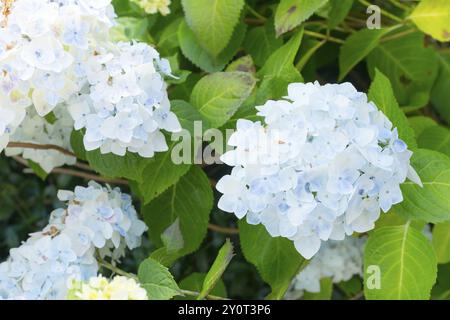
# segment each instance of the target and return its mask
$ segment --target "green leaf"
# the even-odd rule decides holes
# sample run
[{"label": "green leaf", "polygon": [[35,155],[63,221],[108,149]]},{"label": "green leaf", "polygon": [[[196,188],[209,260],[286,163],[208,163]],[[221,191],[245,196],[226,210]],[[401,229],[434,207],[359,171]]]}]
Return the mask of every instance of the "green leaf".
[{"label": "green leaf", "polygon": [[450,88],[450,52],[448,53],[443,53],[437,54],[440,66],[439,69],[439,74],[431,94],[431,100],[434,107],[441,117],[450,125],[450,90],[447,89]]},{"label": "green leaf", "polygon": [[178,32],[178,38],[183,55],[201,69],[210,73],[223,70],[227,63],[232,59],[239,48],[245,37],[246,31],[246,25],[242,23],[237,26],[230,42],[220,55],[215,58],[212,57],[198,44],[194,34],[184,20],[180,25]]},{"label": "green leaf", "polygon": [[284,45],[275,51],[268,59],[261,70],[256,74],[263,80],[257,92],[256,101],[256,105],[265,103],[268,99],[279,99],[287,94],[287,86],[291,83],[304,81],[298,70],[294,67],[294,62],[300,46],[303,36],[303,29],[302,29],[297,33]]},{"label": "green leaf", "polygon": [[334,29],[336,27],[342,22],[343,22],[353,6],[354,0],[329,0],[330,5],[330,9],[328,15],[328,25],[330,29]]},{"label": "green leaf", "polygon": [[345,294],[347,298],[351,298],[355,296],[363,290],[362,280],[359,276],[355,276],[350,279],[351,280],[345,281],[343,281],[337,284],[337,287]]},{"label": "green leaf", "polygon": [[203,283],[202,289],[197,299],[197,300],[201,300],[205,298],[214,288],[222,276],[232,259],[234,255],[233,250],[233,246],[229,239],[227,239],[226,242],[219,251],[219,252],[212,266],[208,272]]},{"label": "green leaf", "polygon": [[422,0],[409,17],[418,27],[422,31],[430,35],[436,39],[443,42],[450,41],[450,2],[447,0]]},{"label": "green leaf", "polygon": [[[376,67],[387,76],[391,81],[397,100],[401,106],[405,106],[413,108],[422,107],[428,103],[430,96],[431,89],[436,79],[438,68],[438,61],[435,53],[432,48],[424,48],[424,35],[419,32],[415,32],[380,43],[370,54],[367,60],[369,72],[373,77],[375,73],[374,71]],[[405,30],[401,27],[393,36]]]},{"label": "green leaf", "polygon": [[[400,215],[395,212],[395,208],[391,210],[387,213],[385,213],[381,214],[380,218],[376,221],[375,226],[375,230],[382,227],[398,226],[406,224],[409,220],[403,216]],[[423,230],[426,224],[424,221],[417,220],[413,220],[410,225],[420,231]],[[369,233],[374,232],[374,230],[370,231],[369,232]]]},{"label": "green leaf", "polygon": [[418,149],[414,153],[410,164],[414,167],[421,179],[423,187],[417,185],[412,182],[407,181],[401,185],[404,201],[394,207],[395,211],[399,214],[410,219],[416,219],[428,222],[436,223],[450,220],[450,199],[448,196],[450,193],[450,158],[438,152],[424,149]]},{"label": "green leaf", "polygon": [[[382,299],[391,300],[407,299],[410,300],[429,299],[431,289],[436,280],[437,272],[436,256],[429,240],[419,231],[412,227],[408,223],[402,226],[380,228],[369,235],[368,241],[365,247],[364,260],[364,291],[366,299],[373,300],[378,300]],[[371,266],[378,266],[380,273],[380,288],[374,287],[371,278],[377,276],[376,272],[372,274]]]},{"label": "green leaf", "polygon": [[435,125],[427,128],[421,133],[418,139],[418,143],[420,148],[424,148],[429,149],[443,153],[450,157],[450,130],[442,126]]},{"label": "green leaf", "polygon": [[71,147],[77,158],[82,160],[87,161],[86,156],[86,151],[84,148],[83,138],[83,134],[82,130],[78,131],[73,130],[71,134],[70,141]]},{"label": "green leaf", "polygon": [[402,140],[404,140],[410,149],[413,149],[417,147],[417,143],[415,139],[415,133],[409,125],[407,118],[400,108],[396,100],[389,80],[382,72],[375,70],[375,76],[369,91],[368,97],[389,119],[398,130],[399,136]]},{"label": "green leaf", "polygon": [[262,68],[258,73],[258,76],[261,78],[265,76],[278,77],[283,77],[283,75],[293,69],[295,69],[294,64],[295,59],[299,49],[304,33],[303,29],[302,29],[294,35],[287,43],[278,49],[272,54],[270,56]]},{"label": "green leaf", "polygon": [[225,71],[228,72],[238,71],[241,72],[246,72],[251,74],[254,75],[256,74],[256,69],[252,58],[249,54],[245,56],[241,57],[238,59],[229,64]]},{"label": "green leaf", "polygon": [[328,0],[281,0],[276,10],[275,17],[275,26],[276,32],[278,36],[287,32],[293,29],[298,26],[303,22],[313,15],[317,10],[327,3]]},{"label": "green leaf", "polygon": [[250,54],[254,60],[257,66],[262,66],[266,61],[271,54],[284,44],[282,38],[276,38],[275,31],[272,24],[268,23],[266,25],[254,28],[249,31],[243,45],[246,52]]},{"label": "green leaf", "polygon": [[310,38],[305,41],[303,41],[303,43],[301,47],[299,52],[301,58],[299,60],[294,67],[301,72],[314,55],[321,47],[325,45],[327,41],[325,40],[318,41],[314,39]]},{"label": "green leaf", "polygon": [[342,81],[349,72],[371,52],[375,49],[383,35],[384,35],[390,31],[390,29],[385,28],[381,29],[363,29],[350,35],[340,49],[339,62],[340,72],[339,77],[339,81]]},{"label": "green leaf", "polygon": [[167,268],[163,266],[154,260],[150,258],[148,258],[141,263],[139,267],[138,273],[138,277],[140,282],[142,286],[147,292],[149,300],[167,300],[172,298],[176,295],[179,295],[180,293],[179,289],[175,281]]},{"label": "green leaf", "polygon": [[221,72],[205,76],[197,83],[193,90],[191,98],[191,104],[198,109],[203,116],[210,121],[211,127],[217,128],[223,125],[226,121],[232,117],[245,100],[251,93],[256,83],[255,79],[251,74],[243,72]]},{"label": "green leaf", "polygon": [[438,274],[436,284],[433,288],[432,291],[432,299],[437,300],[450,300],[450,263],[446,263],[448,264],[442,264],[438,265]]},{"label": "green leaf", "polygon": [[271,237],[266,230],[264,226],[260,225],[255,226],[247,224],[243,219],[239,223],[239,231],[241,248],[246,259],[251,263],[256,266],[263,280],[271,286],[272,291],[268,298],[271,299],[282,299],[292,280],[300,271],[303,266],[306,265],[306,260],[302,258],[295,248],[292,241],[281,237]]},{"label": "green leaf", "polygon": [[182,18],[177,18],[168,25],[163,31],[160,36],[158,40],[158,44],[157,46],[159,50],[165,53],[172,54],[175,49],[179,47],[178,35],[178,31],[183,20]]},{"label": "green leaf", "polygon": [[217,57],[225,48],[230,41],[235,27],[238,24],[241,12],[244,6],[244,0],[181,0],[185,14],[186,20],[189,26],[194,33],[200,44],[212,57]]},{"label": "green leaf", "polygon": [[33,171],[41,180],[45,181],[48,175],[48,173],[38,164],[31,160],[27,160],[28,165]]},{"label": "green leaf", "polygon": [[330,300],[332,296],[333,282],[331,278],[323,278],[321,279],[320,280],[320,292],[317,293],[305,292],[303,298],[305,300]]},{"label": "green leaf", "polygon": [[143,171],[141,181],[137,186],[138,192],[141,196],[144,205],[147,204],[177,182],[180,178],[188,172],[191,166],[190,164],[175,164],[172,159],[172,150],[176,144],[172,143],[169,147],[168,151],[161,153],[157,153],[150,163],[146,165]]},{"label": "green leaf", "polygon": [[433,119],[428,117],[422,116],[415,116],[413,117],[409,117],[408,120],[410,127],[414,130],[416,138],[417,137],[419,137],[425,129],[432,126],[436,126],[437,124]]},{"label": "green leaf", "polygon": [[450,262],[450,221],[441,223],[435,225],[432,232],[432,243],[436,253],[438,263],[443,264]]},{"label": "green leaf", "polygon": [[[209,215],[213,205],[213,194],[208,177],[198,166],[192,166],[188,173],[184,176],[173,186],[147,205],[142,208],[142,212],[144,219],[150,230],[149,234],[153,243],[158,247],[163,247],[164,251],[158,252],[159,260],[164,253],[169,256],[163,260],[170,262],[182,256],[192,253],[198,249],[206,235],[209,219]],[[163,238],[171,233],[182,240],[169,242]],[[175,245],[175,250],[170,247],[170,245]]]},{"label": "green leaf", "polygon": [[[179,287],[184,290],[187,290],[196,292],[200,292],[206,276],[206,273],[193,273],[179,282]],[[221,278],[219,280],[213,289],[211,290],[210,295],[214,295],[220,297],[227,298],[227,293],[225,285]],[[175,300],[191,300],[192,298],[184,296],[176,297]]]}]

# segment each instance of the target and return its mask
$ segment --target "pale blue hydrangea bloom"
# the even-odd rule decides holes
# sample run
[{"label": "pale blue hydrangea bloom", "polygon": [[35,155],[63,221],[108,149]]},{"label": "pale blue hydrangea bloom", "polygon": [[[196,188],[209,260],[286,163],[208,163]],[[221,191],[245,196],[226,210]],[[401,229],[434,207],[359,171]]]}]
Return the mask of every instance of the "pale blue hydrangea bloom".
[{"label": "pale blue hydrangea bloom", "polygon": [[69,279],[77,279],[85,281],[92,277],[96,276],[98,272],[97,255],[103,258],[108,257],[114,263],[124,256],[126,248],[133,249],[140,246],[143,233],[147,230],[145,223],[139,219],[131,201],[131,197],[121,193],[119,189],[104,188],[91,181],[87,187],[76,187],[74,191],[60,191],[58,195],[59,199],[68,203],[66,208],[56,209],[51,214],[49,224],[42,231],[30,235],[29,239],[19,247],[10,251],[10,256],[7,261],[0,264],[0,299],[64,299],[67,291],[67,283]]},{"label": "pale blue hydrangea bloom", "polygon": [[355,232],[366,232],[372,229],[381,212],[387,212],[394,205],[404,200],[399,185],[408,178],[419,185],[421,180],[410,165],[411,152],[403,141],[399,139],[397,130],[382,112],[361,93],[348,83],[337,85],[330,84],[322,86],[317,83],[295,83],[288,86],[288,95],[285,100],[269,101],[264,105],[256,107],[264,122],[254,122],[242,119],[237,121],[237,129],[227,143],[234,148],[220,158],[225,163],[234,167],[231,174],[224,177],[217,183],[217,190],[224,194],[219,201],[219,208],[235,214],[240,219],[245,217],[250,224],[263,224],[273,237],[282,236],[292,240],[300,254],[309,260],[320,249],[322,241],[341,240]]}]

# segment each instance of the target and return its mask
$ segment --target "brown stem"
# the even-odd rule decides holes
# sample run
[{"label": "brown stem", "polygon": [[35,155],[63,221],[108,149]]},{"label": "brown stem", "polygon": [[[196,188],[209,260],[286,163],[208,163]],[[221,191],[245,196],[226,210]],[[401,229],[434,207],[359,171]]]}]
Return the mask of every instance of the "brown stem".
[{"label": "brown stem", "polygon": [[[120,185],[128,185],[128,182],[126,180],[118,179],[110,179],[106,178],[93,174],[79,171],[71,169],[61,168],[55,168],[49,173],[52,174],[62,174],[83,178],[87,180],[93,180],[99,182]],[[28,164],[26,160],[20,157],[14,155],[13,159],[25,166],[28,167]]]},{"label": "brown stem", "polygon": [[223,227],[216,225],[210,223],[209,225],[208,223],[208,229],[209,229],[213,231],[225,234],[232,235],[239,234],[239,230],[235,228],[231,228]]},{"label": "brown stem", "polygon": [[61,147],[56,145],[46,144],[24,143],[26,142],[9,142],[7,146],[7,148],[20,148],[42,150],[54,150],[68,156],[76,157],[76,155],[72,152]]}]

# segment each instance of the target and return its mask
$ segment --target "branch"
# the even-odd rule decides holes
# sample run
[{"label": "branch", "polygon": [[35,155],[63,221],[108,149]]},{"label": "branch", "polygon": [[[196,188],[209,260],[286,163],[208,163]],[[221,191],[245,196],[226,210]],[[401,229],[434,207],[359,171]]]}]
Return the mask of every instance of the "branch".
[{"label": "branch", "polygon": [[74,170],[72,169],[58,168],[54,168],[51,173],[60,174],[70,175],[71,176],[83,178],[87,180],[92,180],[111,184],[122,185],[128,185],[128,181],[120,179],[112,179],[106,178],[93,174],[83,172]]},{"label": "branch", "polygon": [[307,30],[306,31],[305,29],[304,34],[317,38],[341,44],[344,44],[345,42],[345,41],[331,36]]},{"label": "branch", "polygon": [[7,146],[7,148],[22,148],[26,149],[47,150],[54,150],[59,152],[65,155],[75,157],[76,159],[76,155],[72,152],[61,147],[56,145],[46,144],[25,143],[23,142],[9,142]]},{"label": "branch", "polygon": [[[55,168],[48,174],[63,174],[71,176],[83,178],[87,180],[93,180],[99,182],[120,185],[128,185],[128,182],[126,180],[118,179],[110,179],[106,178],[93,174],[79,171],[71,169],[61,168]],[[27,161],[24,159],[18,156],[14,156],[13,159],[25,166],[29,168]]]},{"label": "branch", "polygon": [[213,231],[225,234],[232,235],[239,234],[239,230],[235,228],[231,228],[223,227],[216,225],[212,224],[208,224],[208,229],[212,230]]}]

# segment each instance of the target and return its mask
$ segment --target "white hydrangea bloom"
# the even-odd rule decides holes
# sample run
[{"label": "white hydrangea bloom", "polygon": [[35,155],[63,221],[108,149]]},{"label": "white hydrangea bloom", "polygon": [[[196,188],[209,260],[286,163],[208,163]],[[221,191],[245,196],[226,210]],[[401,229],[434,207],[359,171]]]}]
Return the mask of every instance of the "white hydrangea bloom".
[{"label": "white hydrangea bloom", "polygon": [[[70,138],[73,128],[74,122],[65,106],[58,106],[52,111],[55,117],[52,123],[39,116],[33,108],[27,108],[27,115],[11,137],[11,141],[16,141],[42,144],[57,145],[67,150],[71,150]],[[8,156],[22,155],[23,158],[31,160],[41,166],[43,170],[49,173],[55,168],[65,165],[73,165],[76,161],[75,157],[67,155],[55,150],[42,150],[27,148],[28,149],[16,148],[7,148],[4,153]]]},{"label": "white hydrangea bloom", "polygon": [[148,300],[146,290],[142,288],[138,282],[133,279],[121,276],[114,277],[110,282],[102,276],[89,278],[89,281],[85,282],[71,279],[69,282],[69,291],[67,297],[70,300]]},{"label": "white hydrangea bloom", "polygon": [[289,85],[286,100],[268,101],[265,105],[257,107],[258,115],[264,118],[264,123],[239,119],[237,129],[228,142],[234,149],[224,154],[220,160],[233,167],[232,174],[224,176],[218,183],[216,188],[223,194],[218,203],[220,209],[233,213],[239,218],[245,217],[250,224],[263,224],[272,236],[282,236],[292,240],[300,254],[309,260],[319,249],[323,240],[341,240],[355,232],[363,233],[373,229],[381,211],[387,212],[392,206],[404,200],[399,185],[408,178],[421,185],[420,179],[410,164],[411,153],[403,141],[398,138],[397,130],[388,119],[364,94],[359,92],[350,83],[321,85],[317,83],[296,83]]},{"label": "white hydrangea bloom", "polygon": [[58,195],[59,199],[68,203],[66,208],[54,210],[51,214],[49,225],[41,231],[30,235],[29,239],[18,248],[11,250],[9,259],[0,265],[0,299],[65,299],[67,291],[67,280],[73,278],[84,282],[98,273],[97,254],[103,258],[107,256],[111,257],[112,262],[118,261],[125,253],[125,248],[133,249],[140,246],[142,234],[147,230],[145,223],[139,219],[131,201],[131,196],[121,193],[119,189],[104,188],[94,182],[90,182],[88,187],[76,187],[74,192],[66,191],[60,191]]},{"label": "white hydrangea bloom", "polygon": [[170,8],[171,0],[131,0],[143,9],[146,13],[151,14],[161,13],[163,16],[170,14]]},{"label": "white hydrangea bloom", "polygon": [[[169,62],[160,58],[156,50],[146,44],[113,43],[108,35],[115,22],[115,14],[110,0],[15,0],[5,21],[0,28],[0,152],[5,148],[24,116],[24,108],[33,108],[41,118],[59,108],[68,109],[75,123],[75,129],[86,128],[85,147],[89,150],[100,148],[103,153],[112,153],[123,156],[127,150],[138,153],[144,157],[152,157],[154,153],[168,150],[165,138],[160,130],[175,132],[181,130],[177,117],[171,112],[163,76],[171,73]],[[62,159],[54,159],[54,153],[50,153],[51,160],[47,170],[56,163],[63,163]],[[33,112],[27,112],[29,116],[35,117]]]},{"label": "white hydrangea bloom", "polygon": [[161,152],[169,150],[165,138],[161,130],[165,130],[169,132],[181,132],[181,126],[175,114],[171,112],[165,84],[161,73],[171,74],[170,67],[165,59],[161,60],[157,51],[148,45],[141,43],[119,43],[113,48],[99,52],[94,56],[90,57],[86,64],[86,73],[89,84],[88,88],[69,105],[69,110],[75,121],[75,130],[86,128],[84,139],[85,148],[89,151],[100,148],[101,153],[112,153],[122,156],[128,151],[136,153],[143,157],[153,157],[155,152]]},{"label": "white hydrangea bloom", "polygon": [[320,280],[324,278],[331,278],[333,283],[338,283],[349,280],[356,275],[363,276],[363,250],[367,239],[366,237],[360,238],[349,237],[342,241],[330,241],[324,244],[318,253],[300,273],[295,278],[292,283],[290,288],[286,294],[286,299],[298,299],[302,297],[305,291],[313,293],[320,293]]}]

